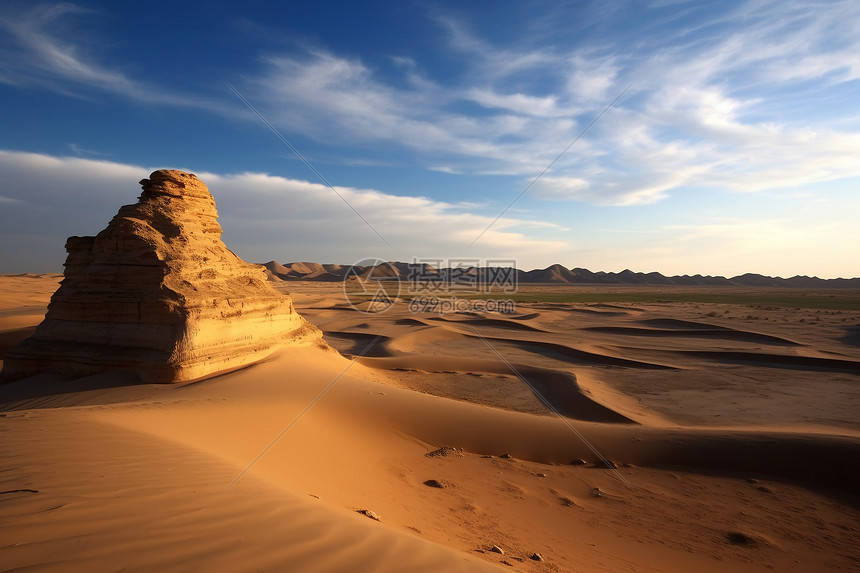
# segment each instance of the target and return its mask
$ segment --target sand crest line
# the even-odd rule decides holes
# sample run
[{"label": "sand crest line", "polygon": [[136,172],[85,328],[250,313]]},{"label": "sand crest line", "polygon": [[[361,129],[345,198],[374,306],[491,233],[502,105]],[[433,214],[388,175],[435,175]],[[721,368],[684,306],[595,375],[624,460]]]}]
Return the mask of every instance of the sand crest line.
[{"label": "sand crest line", "polygon": [[471,325],[467,324],[477,337],[482,340],[493,353],[508,366],[512,373],[530,388],[530,389],[548,409],[554,413],[598,458],[601,462],[617,476],[625,485],[631,489],[636,490],[634,486],[627,481],[614,465],[597,450],[570,422],[567,418],[562,415],[509,361],[491,345],[489,341],[485,338]]},{"label": "sand crest line", "polygon": [[226,492],[246,474],[277,442],[335,385],[359,359],[363,357],[385,334],[392,327],[389,325],[372,341],[368,344],[362,352],[355,356],[343,370],[324,388],[320,391],[312,401],[308,403],[302,411],[256,456],[230,483],[224,490]]}]

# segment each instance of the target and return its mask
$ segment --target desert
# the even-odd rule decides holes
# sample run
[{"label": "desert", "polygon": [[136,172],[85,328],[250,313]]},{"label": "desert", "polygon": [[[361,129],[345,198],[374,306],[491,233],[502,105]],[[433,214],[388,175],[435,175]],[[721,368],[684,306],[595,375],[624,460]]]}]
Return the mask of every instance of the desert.
[{"label": "desert", "polygon": [[[253,366],[195,383],[145,384],[118,370],[64,382],[28,379],[3,385],[2,561],[6,570],[356,570],[683,571],[848,570],[858,566],[857,473],[860,448],[856,291],[746,291],[747,305],[685,301],[727,294],[713,287],[678,291],[680,303],[667,288],[529,285],[514,315],[411,313],[403,303],[377,314],[358,313],[346,303],[340,283],[283,281],[272,284],[291,297],[298,313],[321,330],[326,344],[285,348]],[[33,332],[60,278],[57,274],[0,277],[4,352]],[[757,305],[757,299],[793,295],[796,301],[817,294],[830,301],[830,309]],[[540,302],[564,296],[588,300],[590,294],[601,302]]]},{"label": "desert", "polygon": [[806,573],[860,571],[860,2],[848,0],[599,0],[511,2],[345,2],[14,0],[0,3],[0,573],[248,573],[516,572],[525,573]]}]

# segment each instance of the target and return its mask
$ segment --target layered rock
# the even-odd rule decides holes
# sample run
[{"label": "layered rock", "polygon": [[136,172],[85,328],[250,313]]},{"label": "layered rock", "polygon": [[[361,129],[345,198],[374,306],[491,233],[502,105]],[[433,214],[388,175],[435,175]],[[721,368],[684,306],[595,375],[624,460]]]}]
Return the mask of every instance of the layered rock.
[{"label": "layered rock", "polygon": [[65,278],[53,296],[46,316],[33,335],[7,354],[1,379],[9,381],[49,370],[72,378],[126,367],[137,370],[144,382],[168,383],[195,380],[261,360],[284,345],[309,343],[320,339],[320,332],[295,312],[291,299],[268,285],[264,267],[244,262],[222,243],[215,202],[207,188],[195,175],[173,170],[159,170],[140,182],[143,189],[137,204],[122,206],[107,227],[95,237],[70,237],[66,244]]}]

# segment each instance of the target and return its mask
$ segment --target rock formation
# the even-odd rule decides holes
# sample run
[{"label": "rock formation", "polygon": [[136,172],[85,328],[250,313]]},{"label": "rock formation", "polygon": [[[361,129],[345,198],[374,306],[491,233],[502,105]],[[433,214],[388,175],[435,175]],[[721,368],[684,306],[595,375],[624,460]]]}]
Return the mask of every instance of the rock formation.
[{"label": "rock formation", "polygon": [[143,382],[167,383],[195,380],[261,360],[282,346],[318,341],[322,334],[295,312],[291,299],[268,285],[264,267],[244,262],[222,243],[215,202],[207,188],[195,175],[173,170],[159,170],[140,182],[143,189],[137,204],[122,206],[107,227],[95,237],[70,237],[66,244],[65,278],[51,300],[46,317],[32,336],[7,354],[1,379],[6,382],[49,370],[71,378],[124,368],[136,369]]}]

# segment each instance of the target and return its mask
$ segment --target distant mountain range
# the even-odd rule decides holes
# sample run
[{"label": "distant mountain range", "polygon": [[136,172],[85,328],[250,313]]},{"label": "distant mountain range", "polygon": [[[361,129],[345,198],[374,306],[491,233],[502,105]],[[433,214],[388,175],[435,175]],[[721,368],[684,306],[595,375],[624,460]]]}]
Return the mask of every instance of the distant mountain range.
[{"label": "distant mountain range", "polygon": [[396,276],[405,282],[412,277],[418,280],[497,282],[501,280],[513,281],[515,276],[517,283],[584,284],[624,285],[745,286],[812,288],[860,288],[860,278],[821,279],[817,277],[797,276],[789,278],[773,277],[750,273],[733,277],[692,275],[666,276],[657,272],[644,273],[625,270],[617,273],[600,271],[595,272],[582,268],[569,269],[560,264],[555,264],[543,269],[524,271],[519,269],[492,267],[444,268],[438,269],[426,264],[391,262],[372,267],[302,262],[283,264],[273,261],[264,264],[268,271],[270,278],[288,281],[298,280],[328,282],[342,281],[349,274],[365,277]]}]

